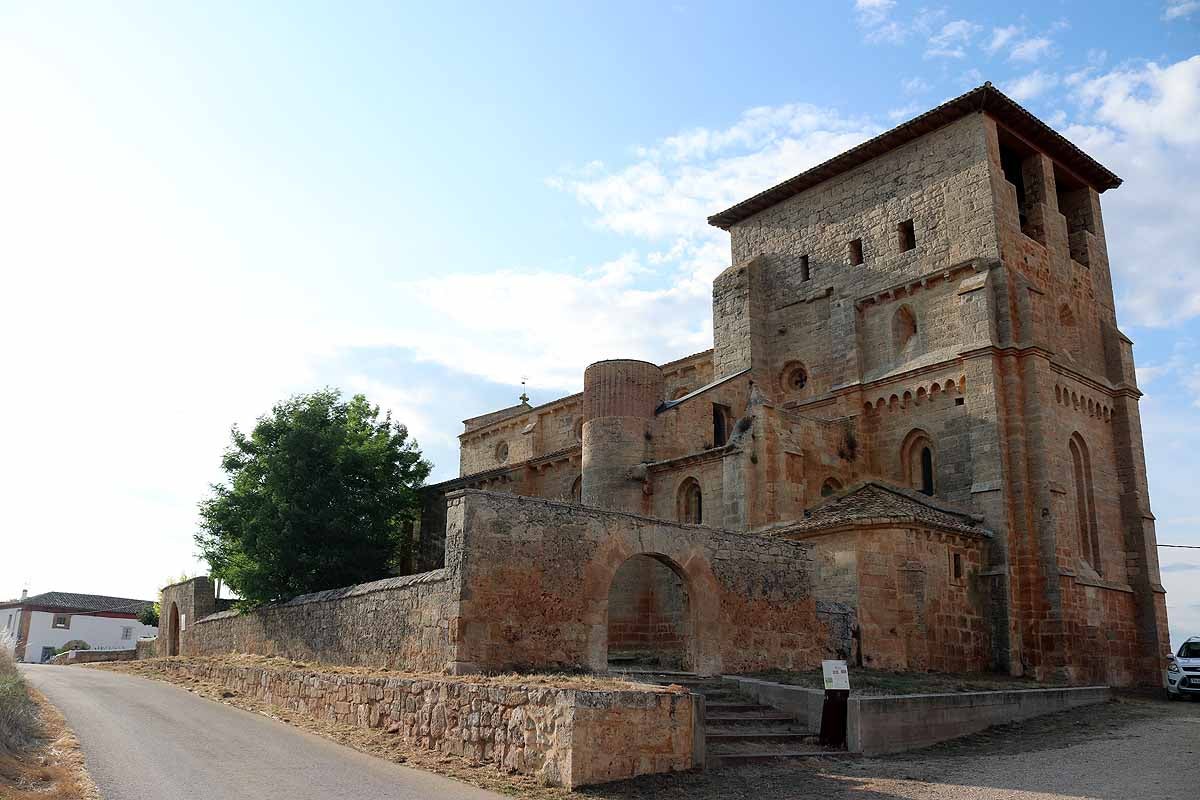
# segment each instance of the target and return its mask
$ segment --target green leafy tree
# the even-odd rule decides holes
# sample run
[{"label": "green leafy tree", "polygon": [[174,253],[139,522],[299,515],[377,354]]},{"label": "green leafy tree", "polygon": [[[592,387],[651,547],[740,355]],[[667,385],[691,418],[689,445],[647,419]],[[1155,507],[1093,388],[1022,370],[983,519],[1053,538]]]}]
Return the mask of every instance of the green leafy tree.
[{"label": "green leafy tree", "polygon": [[431,469],[404,426],[384,416],[360,394],[343,403],[339,391],[328,389],[290,398],[259,419],[249,437],[235,427],[221,465],[227,481],[212,486],[212,494],[200,504],[201,530],[195,538],[214,578],[223,580],[249,607],[310,592],[383,578],[406,551],[408,523],[419,515],[419,489]]},{"label": "green leafy tree", "polygon": [[160,602],[156,602],[143,608],[138,617],[138,621],[143,625],[154,627],[158,627],[160,622]]}]

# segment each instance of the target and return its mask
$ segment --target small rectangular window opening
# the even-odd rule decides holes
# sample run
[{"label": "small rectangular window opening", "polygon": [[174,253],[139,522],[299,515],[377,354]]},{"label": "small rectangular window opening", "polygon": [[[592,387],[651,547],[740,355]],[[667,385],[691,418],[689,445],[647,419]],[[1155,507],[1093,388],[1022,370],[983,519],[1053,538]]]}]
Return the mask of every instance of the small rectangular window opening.
[{"label": "small rectangular window opening", "polygon": [[953,554],[953,575],[955,580],[961,580],[963,576],[962,569],[962,561],[961,554],[957,552]]},{"label": "small rectangular window opening", "polygon": [[860,265],[864,263],[863,246],[861,238],[855,239],[849,242],[849,255],[851,265]]},{"label": "small rectangular window opening", "polygon": [[810,277],[809,256],[806,254],[800,256],[800,271],[801,281],[808,281]]},{"label": "small rectangular window opening", "polygon": [[900,252],[906,252],[915,249],[916,244],[915,239],[915,230],[913,221],[911,219],[898,223],[898,234],[899,248]]},{"label": "small rectangular window opening", "polygon": [[955,399],[955,405],[964,405],[965,403],[965,398],[959,397]]},{"label": "small rectangular window opening", "polygon": [[65,615],[55,615],[53,619],[52,627],[60,629],[69,629],[69,616]]}]

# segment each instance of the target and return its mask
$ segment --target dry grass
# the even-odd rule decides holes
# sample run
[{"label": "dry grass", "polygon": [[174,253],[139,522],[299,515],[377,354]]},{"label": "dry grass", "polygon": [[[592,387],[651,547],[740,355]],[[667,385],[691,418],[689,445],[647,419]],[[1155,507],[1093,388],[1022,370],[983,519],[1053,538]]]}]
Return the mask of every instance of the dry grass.
[{"label": "dry grass", "polygon": [[409,672],[385,668],[343,666],[297,661],[280,657],[245,654],[231,654],[211,657],[181,656],[126,662],[114,662],[85,665],[91,668],[99,668],[134,673],[158,673],[170,668],[171,662],[228,667],[252,667],[281,671],[300,671],[317,673],[373,676],[460,683],[489,686],[525,686],[603,691],[638,689],[642,691],[668,691],[665,687],[636,683],[603,675],[587,673],[511,673],[496,675],[473,675],[453,676],[440,673]]},{"label": "dry grass", "polygon": [[13,800],[100,800],[100,795],[87,773],[77,739],[60,713],[38,692],[27,686],[6,651],[0,650],[0,799]]}]

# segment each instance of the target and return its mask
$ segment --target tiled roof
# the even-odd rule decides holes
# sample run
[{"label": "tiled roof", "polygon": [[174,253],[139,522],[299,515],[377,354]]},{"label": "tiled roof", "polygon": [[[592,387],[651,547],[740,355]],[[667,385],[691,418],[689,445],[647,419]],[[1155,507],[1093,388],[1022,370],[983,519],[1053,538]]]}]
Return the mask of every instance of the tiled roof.
[{"label": "tiled roof", "polygon": [[15,599],[0,605],[33,605],[67,610],[138,614],[145,608],[153,605],[153,601],[86,594],[82,594],[53,591],[27,597],[23,600]]},{"label": "tiled roof", "polygon": [[764,532],[771,536],[793,532],[814,531],[873,521],[904,521],[964,533],[985,536],[992,535],[981,524],[981,517],[942,501],[911,490],[876,481],[867,481],[835,495],[805,512],[804,519]]},{"label": "tiled roof", "polygon": [[710,224],[725,230],[761,211],[909,142],[972,113],[986,112],[1039,147],[1050,157],[1070,170],[1099,192],[1119,186],[1121,179],[988,82],[833,158],[708,218]]}]

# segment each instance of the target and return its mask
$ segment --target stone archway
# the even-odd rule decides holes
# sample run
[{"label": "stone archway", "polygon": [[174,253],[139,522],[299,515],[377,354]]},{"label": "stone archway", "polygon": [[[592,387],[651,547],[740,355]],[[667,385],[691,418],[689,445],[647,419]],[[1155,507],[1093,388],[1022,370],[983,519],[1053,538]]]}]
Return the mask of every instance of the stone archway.
[{"label": "stone archway", "polygon": [[694,625],[688,583],[680,568],[669,559],[654,554],[634,554],[621,564],[613,576],[608,594],[607,621],[607,661],[609,668],[690,670],[695,662],[695,644]]},{"label": "stone archway", "polygon": [[177,656],[180,652],[180,613],[176,602],[171,602],[168,618],[167,632],[168,640],[168,650],[167,655],[172,656]]}]

